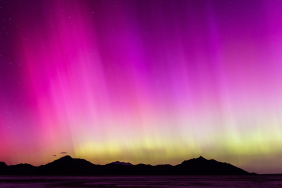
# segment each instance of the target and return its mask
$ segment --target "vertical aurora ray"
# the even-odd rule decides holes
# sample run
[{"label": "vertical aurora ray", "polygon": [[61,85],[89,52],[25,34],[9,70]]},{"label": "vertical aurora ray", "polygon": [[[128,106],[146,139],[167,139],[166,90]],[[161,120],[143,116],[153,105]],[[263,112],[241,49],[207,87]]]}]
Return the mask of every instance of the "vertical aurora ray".
[{"label": "vertical aurora ray", "polygon": [[281,85],[282,77],[282,39],[281,4],[278,0],[244,1],[229,2],[181,0],[172,1],[135,1],[125,0],[121,1],[107,0],[103,1],[73,0],[30,1],[0,4],[13,14],[3,13],[3,24],[10,33],[9,37],[1,35],[0,77],[2,85],[0,85],[0,160],[10,164],[26,162],[38,165],[54,159],[53,155],[64,151],[74,156],[87,159],[94,163],[106,163],[115,160],[124,160],[134,163],[168,163],[177,164],[184,160],[201,155],[229,162],[250,171],[262,173],[282,172],[281,159],[282,147],[282,89]]}]

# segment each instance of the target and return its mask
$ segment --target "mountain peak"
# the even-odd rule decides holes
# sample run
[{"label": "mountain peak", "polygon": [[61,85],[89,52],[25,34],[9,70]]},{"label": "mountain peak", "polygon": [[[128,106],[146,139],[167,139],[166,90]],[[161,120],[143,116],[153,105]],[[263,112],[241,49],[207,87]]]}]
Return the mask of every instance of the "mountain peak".
[{"label": "mountain peak", "polygon": [[203,160],[207,160],[203,157],[201,156],[198,158],[196,159]]},{"label": "mountain peak", "polygon": [[205,157],[199,156],[201,157],[190,159],[191,160],[186,160],[181,163],[182,164],[186,164],[184,165],[190,164],[195,162],[198,163],[204,163],[208,161],[210,161],[204,158]]},{"label": "mountain peak", "polygon": [[133,165],[131,163],[125,162],[116,161],[116,162],[109,163],[109,164],[122,165]]},{"label": "mountain peak", "polygon": [[72,163],[74,159],[70,156],[68,155],[66,155],[48,164],[57,163]]},{"label": "mountain peak", "polygon": [[73,159],[70,155],[66,155],[60,158],[61,159],[68,160]]}]

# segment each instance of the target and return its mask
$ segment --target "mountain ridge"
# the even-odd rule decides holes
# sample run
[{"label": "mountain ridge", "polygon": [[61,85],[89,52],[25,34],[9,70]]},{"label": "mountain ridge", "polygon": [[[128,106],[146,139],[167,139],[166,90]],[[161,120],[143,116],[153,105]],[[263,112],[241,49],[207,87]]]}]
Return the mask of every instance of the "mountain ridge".
[{"label": "mountain ridge", "polygon": [[29,164],[6,165],[4,162],[0,162],[0,175],[250,175],[256,173],[250,173],[242,169],[232,165],[228,163],[220,162],[213,159],[208,160],[201,156],[197,158],[186,160],[179,164],[174,166],[169,164],[160,164],[155,166],[148,164],[140,164],[134,165],[130,163],[117,161],[104,165],[94,164],[84,159],[76,158],[67,155],[44,165],[36,167]]}]

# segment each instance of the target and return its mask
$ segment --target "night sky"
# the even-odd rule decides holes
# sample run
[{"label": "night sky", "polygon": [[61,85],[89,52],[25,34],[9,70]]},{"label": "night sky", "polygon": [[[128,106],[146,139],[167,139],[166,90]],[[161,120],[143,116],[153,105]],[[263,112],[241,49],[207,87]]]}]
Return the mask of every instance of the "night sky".
[{"label": "night sky", "polygon": [[178,164],[185,160],[202,155],[206,158],[230,163],[251,172],[264,173],[282,173],[282,1],[276,0],[105,0],[0,0],[0,160],[8,164],[29,163],[33,165],[41,165],[63,156],[62,152],[78,158],[83,158],[97,164],[103,164],[118,160],[135,164],[141,163],[152,164]]}]

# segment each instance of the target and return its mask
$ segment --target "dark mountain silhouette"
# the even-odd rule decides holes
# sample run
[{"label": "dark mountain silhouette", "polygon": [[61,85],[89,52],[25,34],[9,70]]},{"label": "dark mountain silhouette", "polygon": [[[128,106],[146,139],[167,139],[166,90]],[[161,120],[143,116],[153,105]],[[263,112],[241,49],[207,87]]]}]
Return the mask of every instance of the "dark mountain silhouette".
[{"label": "dark mountain silhouette", "polygon": [[91,172],[95,165],[90,162],[83,159],[75,159],[67,155],[59,159],[45,165],[40,165],[42,166],[37,167],[36,174],[45,175],[72,175],[81,174],[83,175],[88,173]]},{"label": "dark mountain silhouette", "polygon": [[14,165],[8,166],[7,170],[9,173],[10,174],[15,174],[19,175],[32,174],[36,169],[36,167],[29,164],[16,164],[18,165]]},{"label": "dark mountain silhouette", "polygon": [[0,162],[0,175],[5,174],[7,171],[8,166],[3,162]]},{"label": "dark mountain silhouette", "polygon": [[106,165],[133,165],[130,163],[123,162],[117,161],[115,162],[113,162]]},{"label": "dark mountain silhouette", "polygon": [[200,156],[200,157],[196,159],[192,159],[184,161],[180,164],[176,166],[177,172],[181,174],[185,174],[202,175],[207,175],[211,174],[218,175],[228,175],[241,174],[245,174],[249,173],[245,171],[228,163],[223,163],[212,159],[208,160]]},{"label": "dark mountain silhouette", "polygon": [[148,164],[141,164],[133,165],[129,163],[121,162],[117,161],[104,165],[95,165],[88,161],[81,159],[73,158],[67,155],[59,159],[45,165],[37,167],[27,164],[21,164],[8,166],[4,163],[0,163],[0,174],[13,175],[249,175],[255,173],[250,173],[232,165],[228,163],[223,163],[212,159],[208,160],[202,157],[192,159],[184,161],[180,164],[173,166],[168,164],[160,165],[153,166]]}]

